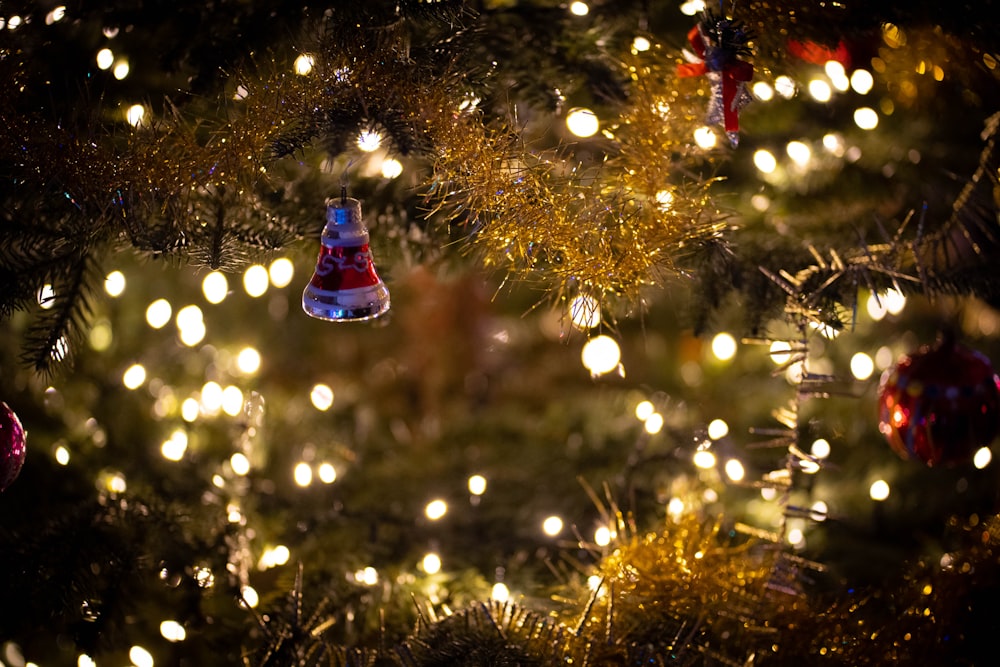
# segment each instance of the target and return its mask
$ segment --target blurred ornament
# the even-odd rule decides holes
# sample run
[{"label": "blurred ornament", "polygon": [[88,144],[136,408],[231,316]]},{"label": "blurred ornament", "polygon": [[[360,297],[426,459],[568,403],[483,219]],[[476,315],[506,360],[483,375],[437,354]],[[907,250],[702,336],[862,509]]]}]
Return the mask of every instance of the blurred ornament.
[{"label": "blurred ornament", "polygon": [[835,61],[841,63],[846,69],[851,67],[851,55],[845,42],[841,40],[833,48],[810,40],[801,40],[789,39],[786,43],[790,54],[804,61],[819,65],[824,65],[829,61]]},{"label": "blurred ornament", "polygon": [[879,429],[887,439],[892,449],[906,459],[919,459],[929,466],[967,463],[978,448],[989,445],[998,432],[1000,409],[999,380],[986,356],[958,344],[948,335],[932,347],[924,346],[914,353],[903,357],[882,375],[879,390]]},{"label": "blurred ornament", "polygon": [[17,416],[5,403],[0,402],[0,492],[6,489],[17,477],[25,461],[26,449],[26,433]]},{"label": "blurred ornament", "polygon": [[376,272],[369,247],[369,233],[362,220],[361,203],[355,199],[342,196],[327,201],[327,221],[321,237],[321,247],[314,274],[303,293],[302,304],[305,312],[315,318],[331,321],[360,321],[376,318],[390,309],[390,294]]},{"label": "blurred ornament", "polygon": [[685,52],[692,61],[678,66],[678,75],[684,77],[705,75],[711,84],[711,92],[707,120],[708,124],[723,124],[732,146],[737,147],[739,139],[739,111],[752,100],[746,84],[753,78],[753,65],[738,58],[751,54],[748,44],[751,36],[742,23],[719,16],[706,9],[699,24],[689,31],[688,38],[694,53]]}]

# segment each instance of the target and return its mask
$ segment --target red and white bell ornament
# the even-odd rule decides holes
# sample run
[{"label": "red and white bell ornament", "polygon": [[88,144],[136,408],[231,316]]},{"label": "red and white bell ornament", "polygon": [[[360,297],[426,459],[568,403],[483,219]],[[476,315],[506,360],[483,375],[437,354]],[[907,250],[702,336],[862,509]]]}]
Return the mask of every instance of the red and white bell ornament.
[{"label": "red and white bell ornament", "polygon": [[334,322],[362,321],[378,317],[390,309],[389,291],[375,270],[369,245],[369,232],[362,220],[361,204],[356,198],[340,197],[327,200],[327,218],[321,239],[321,246],[314,274],[303,292],[302,303],[304,312],[315,318]]}]

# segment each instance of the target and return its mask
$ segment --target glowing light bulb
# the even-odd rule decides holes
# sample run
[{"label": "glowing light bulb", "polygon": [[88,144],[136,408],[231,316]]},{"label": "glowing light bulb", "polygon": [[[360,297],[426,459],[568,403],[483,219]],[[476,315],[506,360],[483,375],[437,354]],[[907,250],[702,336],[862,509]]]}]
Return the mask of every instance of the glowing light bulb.
[{"label": "glowing light bulb", "polygon": [[373,586],[378,583],[378,572],[374,567],[368,566],[355,573],[355,579],[359,582],[369,586]]},{"label": "glowing light bulb", "polygon": [[731,359],[735,356],[737,349],[737,342],[731,334],[724,332],[718,334],[712,339],[711,346],[712,352],[715,357],[721,361],[726,361]]},{"label": "glowing light bulb", "polygon": [[126,286],[126,282],[124,274],[120,271],[115,270],[109,273],[106,277],[104,285],[104,289],[109,296],[116,297],[120,296],[123,293]]},{"label": "glowing light bulb", "polygon": [[904,309],[907,301],[905,295],[894,289],[888,289],[882,297],[884,299],[888,313],[894,315],[900,314]]},{"label": "glowing light bulb", "polygon": [[605,526],[600,526],[595,530],[594,539],[594,543],[598,546],[606,546],[610,544],[612,537],[610,529]]},{"label": "glowing light bulb", "polygon": [[636,36],[633,41],[632,45],[632,49],[636,52],[643,52],[648,51],[651,47],[651,43],[646,37],[642,36]]},{"label": "glowing light bulb", "polygon": [[160,623],[160,633],[165,639],[171,642],[176,642],[183,641],[186,637],[186,632],[183,626],[179,623],[173,620],[166,620]]},{"label": "glowing light bulb", "polygon": [[186,451],[188,444],[188,436],[183,430],[177,430],[172,434],[170,438],[162,443],[161,448],[161,453],[167,460],[174,461],[180,461],[183,457]]},{"label": "glowing light bulb", "polygon": [[251,466],[250,462],[247,456],[240,452],[235,452],[230,458],[230,465],[234,473],[239,476],[244,476],[249,473]]},{"label": "glowing light bulb", "polygon": [[65,17],[66,10],[66,6],[58,6],[48,12],[45,18],[45,25],[51,25],[61,20]]},{"label": "glowing light bulb", "polygon": [[787,534],[787,541],[794,546],[803,546],[805,542],[804,534],[802,530],[798,528],[791,528]]},{"label": "glowing light bulb", "polygon": [[200,405],[202,410],[208,414],[216,414],[221,410],[222,402],[223,388],[217,383],[213,381],[209,381],[203,385],[200,398]]},{"label": "glowing light bulb", "polygon": [[259,596],[256,590],[248,585],[241,588],[242,604],[244,604],[250,608],[255,608],[259,603]]},{"label": "glowing light bulb", "polygon": [[302,488],[309,486],[312,482],[313,475],[312,470],[308,463],[304,462],[299,462],[294,468],[293,473],[293,477],[296,484]]},{"label": "glowing light bulb", "polygon": [[666,511],[669,516],[675,520],[677,520],[682,516],[685,509],[684,503],[680,498],[674,497],[667,503]]},{"label": "glowing light bulb", "polygon": [[741,481],[745,475],[745,471],[744,467],[740,461],[736,459],[729,459],[724,466],[725,473],[729,479],[735,482]]},{"label": "glowing light bulb", "polygon": [[149,304],[146,311],[146,321],[153,329],[159,329],[163,327],[170,321],[172,314],[172,309],[170,303],[165,299],[158,299]]},{"label": "glowing light bulb", "polygon": [[205,298],[210,304],[218,304],[225,300],[228,294],[228,280],[223,272],[214,271],[207,274],[202,281],[202,291]]},{"label": "glowing light bulb", "polygon": [[321,411],[329,410],[334,401],[334,392],[328,385],[320,383],[311,388],[310,399],[314,407]]},{"label": "glowing light bulb", "polygon": [[250,296],[255,298],[261,296],[266,293],[269,283],[269,274],[266,268],[260,265],[252,265],[245,270],[243,277],[243,283],[246,293]]},{"label": "glowing light bulb", "polygon": [[468,488],[470,493],[476,496],[480,496],[484,494],[487,487],[487,481],[485,477],[477,474],[469,477],[468,482]]},{"label": "glowing light bulb", "polygon": [[78,658],[77,663],[77,667],[96,667],[97,663],[90,656],[85,654],[81,654]]},{"label": "glowing light bulb", "polygon": [[859,94],[864,95],[870,92],[874,85],[874,79],[871,73],[863,69],[857,69],[852,74],[850,78],[850,84],[852,89]]},{"label": "glowing light bulb", "polygon": [[777,161],[774,155],[769,151],[765,149],[758,149],[753,155],[753,160],[754,164],[759,171],[766,174],[774,172],[777,167]]},{"label": "glowing light bulb", "polygon": [[812,443],[810,453],[815,457],[821,459],[827,458],[831,452],[831,447],[829,442],[825,439],[819,438]]},{"label": "glowing light bulb", "polygon": [[621,357],[620,349],[617,342],[612,338],[606,335],[600,335],[589,339],[582,349],[581,358],[583,366],[594,376],[605,374],[617,368]]},{"label": "glowing light bulb", "polygon": [[336,468],[331,464],[327,462],[320,464],[317,470],[317,474],[321,482],[325,484],[330,484],[337,480],[337,475]]},{"label": "glowing light bulb", "polygon": [[696,129],[693,134],[694,139],[697,146],[703,149],[710,149],[716,146],[718,138],[714,130],[711,127],[703,126]]},{"label": "glowing light bulb", "polygon": [[826,103],[832,98],[832,87],[828,82],[822,79],[813,79],[808,84],[807,89],[811,97],[818,102]]},{"label": "glowing light bulb", "polygon": [[664,419],[662,415],[656,412],[654,412],[647,417],[644,421],[644,429],[648,434],[653,435],[657,434],[662,430],[664,423]]},{"label": "glowing light bulb", "polygon": [[884,480],[879,479],[870,485],[869,494],[872,499],[878,501],[884,501],[890,494],[890,488],[888,483]]},{"label": "glowing light bulb", "polygon": [[578,16],[586,16],[589,12],[589,6],[584,2],[578,0],[573,2],[569,6],[569,10],[573,15]]},{"label": "glowing light bulb", "polygon": [[230,416],[237,416],[242,412],[243,408],[244,397],[242,391],[237,387],[233,385],[229,385],[223,391],[221,408],[223,412]]},{"label": "glowing light bulb", "polygon": [[774,96],[775,92],[772,86],[768,83],[764,81],[756,81],[751,88],[754,97],[761,101],[770,101]]},{"label": "glowing light bulb", "polygon": [[786,153],[797,165],[804,166],[808,164],[812,156],[811,148],[806,144],[800,141],[794,140],[788,143],[786,147]]},{"label": "glowing light bulb", "polygon": [[974,466],[978,469],[983,469],[992,461],[992,453],[990,447],[982,447],[975,452],[973,459]]},{"label": "glowing light bulb", "polygon": [[877,112],[873,109],[869,107],[862,107],[855,110],[854,115],[854,122],[860,129],[867,130],[872,130],[877,127],[879,120]]},{"label": "glowing light bulb", "polygon": [[239,372],[245,375],[251,375],[257,372],[261,365],[261,355],[254,347],[246,347],[241,349],[237,356],[236,361],[237,368]]},{"label": "glowing light bulb", "polygon": [[723,419],[715,419],[708,424],[707,431],[709,438],[713,440],[718,440],[725,437],[729,432],[729,426]]},{"label": "glowing light bulb", "polygon": [[435,499],[428,503],[425,508],[425,514],[428,519],[433,520],[438,520],[445,516],[448,508],[446,501],[439,499]]},{"label": "glowing light bulb", "polygon": [[704,11],[706,5],[705,4],[704,0],[687,0],[679,7],[682,13],[687,16],[694,16]]},{"label": "glowing light bulb", "polygon": [[428,553],[423,558],[421,562],[421,566],[425,573],[432,575],[440,572],[442,565],[439,555],[435,553]]},{"label": "glowing light bulb", "polygon": [[129,651],[129,659],[134,667],[153,667],[154,663],[153,657],[147,649],[137,645],[131,647]]},{"label": "glowing light bulb", "polygon": [[828,506],[824,501],[820,500],[813,503],[810,507],[810,518],[815,521],[825,521],[828,514]]},{"label": "glowing light bulb", "polygon": [[133,364],[124,372],[122,380],[125,387],[129,389],[134,390],[143,385],[147,376],[145,368],[140,364]]},{"label": "glowing light bulb", "polygon": [[356,142],[358,147],[365,152],[372,152],[376,150],[381,146],[382,138],[379,132],[372,130],[365,130],[360,132]]},{"label": "glowing light bulb", "polygon": [[545,534],[553,537],[558,535],[563,529],[563,520],[559,517],[554,515],[545,518],[542,524],[542,529]]},{"label": "glowing light bulb", "polygon": [[284,288],[290,284],[294,276],[294,264],[290,259],[283,257],[274,260],[270,265],[268,269],[269,278],[272,285],[277,288]]},{"label": "glowing light bulb", "polygon": [[116,80],[124,80],[129,74],[130,70],[130,66],[127,60],[123,59],[114,64],[112,73]]},{"label": "glowing light bulb", "polygon": [[125,119],[131,126],[136,127],[142,123],[146,113],[146,108],[141,104],[133,104],[127,108],[125,115]]},{"label": "glowing light bulb", "polygon": [[577,107],[572,109],[567,113],[565,122],[567,127],[572,134],[578,137],[585,138],[590,137],[597,133],[599,126],[599,120],[595,113],[591,110],[586,108]]},{"label": "glowing light bulb", "polygon": [[491,592],[491,599],[497,602],[504,603],[508,601],[510,597],[510,592],[508,588],[505,584],[498,582],[493,585]]},{"label": "glowing light bulb", "polygon": [[200,413],[200,405],[197,399],[189,398],[183,401],[181,405],[181,416],[183,420],[189,423],[196,421],[197,418]]},{"label": "glowing light bulb", "polygon": [[108,48],[104,48],[99,50],[96,56],[96,62],[99,69],[104,70],[110,69],[114,62],[114,53]]},{"label": "glowing light bulb", "polygon": [[637,404],[635,411],[635,417],[641,421],[644,421],[655,412],[655,407],[650,401],[644,400]]},{"label": "glowing light bulb", "polygon": [[572,323],[578,328],[583,329],[588,329],[596,327],[601,323],[601,310],[599,302],[592,297],[585,295],[579,295],[571,302],[569,310]]},{"label": "glowing light bulb", "polygon": [[381,167],[381,172],[383,177],[389,179],[394,179],[401,175],[403,168],[402,162],[394,158],[387,158],[383,160]]},{"label": "glowing light bulb", "polygon": [[309,74],[312,70],[316,61],[312,55],[303,53],[299,55],[295,60],[293,66],[293,70],[296,74],[304,76]]},{"label": "glowing light bulb", "polygon": [[857,380],[865,380],[871,377],[875,369],[874,362],[870,356],[863,352],[858,352],[852,356],[850,363],[851,372]]},{"label": "glowing light bulb", "polygon": [[64,446],[60,445],[55,449],[54,453],[54,457],[57,463],[64,466],[68,464],[70,460],[70,453],[68,449]]},{"label": "glowing light bulb", "polygon": [[713,468],[716,464],[716,457],[712,452],[705,450],[699,450],[694,454],[693,459],[694,464],[699,468],[706,469]]}]

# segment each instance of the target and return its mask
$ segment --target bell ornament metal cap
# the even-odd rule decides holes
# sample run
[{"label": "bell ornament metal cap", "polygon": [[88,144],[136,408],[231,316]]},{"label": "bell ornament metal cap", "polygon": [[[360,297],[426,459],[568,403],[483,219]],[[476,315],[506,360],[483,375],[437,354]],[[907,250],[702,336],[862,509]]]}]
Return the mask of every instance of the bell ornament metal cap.
[{"label": "bell ornament metal cap", "polygon": [[321,320],[337,322],[363,321],[379,317],[390,309],[390,293],[375,269],[369,245],[369,233],[362,219],[361,203],[356,199],[343,197],[327,200],[326,222],[321,239],[321,246],[314,274],[304,290],[302,300],[303,310],[310,316]]}]

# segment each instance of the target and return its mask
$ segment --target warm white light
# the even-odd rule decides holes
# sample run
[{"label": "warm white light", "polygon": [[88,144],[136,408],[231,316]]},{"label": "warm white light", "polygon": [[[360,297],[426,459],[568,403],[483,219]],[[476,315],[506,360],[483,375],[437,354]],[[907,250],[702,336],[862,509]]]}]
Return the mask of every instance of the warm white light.
[{"label": "warm white light", "polygon": [[170,303],[164,299],[157,299],[148,306],[146,312],[146,321],[153,329],[159,329],[163,327],[171,320],[172,310]]},{"label": "warm white light", "polygon": [[81,654],[78,658],[77,663],[77,667],[96,667],[97,663],[89,656],[85,654]]},{"label": "warm white light", "polygon": [[233,385],[229,385],[224,389],[222,399],[222,408],[223,412],[230,416],[237,416],[242,412],[243,408],[244,397],[242,391],[237,387]]},{"label": "warm white light", "polygon": [[857,69],[852,74],[850,78],[850,84],[853,90],[858,93],[863,95],[869,93],[873,87],[874,83],[874,79],[871,73],[863,69]]},{"label": "warm white light", "polygon": [[641,421],[644,421],[655,412],[655,407],[650,401],[645,400],[636,405],[635,412],[635,417]]},{"label": "warm white light", "polygon": [[579,295],[571,302],[569,310],[572,323],[579,329],[588,329],[596,327],[601,323],[601,310],[599,302],[591,296],[585,295]]},{"label": "warm white light", "polygon": [[330,484],[336,481],[337,475],[336,468],[331,464],[327,462],[320,464],[317,470],[317,474],[321,482],[325,484]]},{"label": "warm white light", "polygon": [[583,347],[581,354],[582,365],[595,376],[607,373],[618,367],[621,356],[619,345],[614,339],[606,335],[600,335],[589,339]]},{"label": "warm white light", "polygon": [[545,518],[542,524],[542,529],[545,534],[553,537],[559,534],[563,529],[563,520],[559,517],[554,515]]},{"label": "warm white light", "polygon": [[869,493],[870,496],[873,500],[880,501],[887,499],[890,493],[890,488],[887,482],[881,479],[876,481],[870,486]]},{"label": "warm white light", "polygon": [[247,607],[254,608],[259,604],[259,596],[256,590],[248,585],[241,588],[242,601]]},{"label": "warm white light", "polygon": [[900,292],[894,289],[889,289],[882,297],[886,305],[886,308],[889,314],[898,315],[904,310],[906,303],[906,297]]},{"label": "warm white light", "polygon": [[274,260],[270,265],[268,269],[269,278],[272,285],[277,288],[283,288],[290,284],[294,276],[294,264],[289,258],[282,257]]},{"label": "warm white light", "polygon": [[114,297],[120,296],[123,292],[126,286],[126,280],[124,274],[120,271],[115,270],[109,273],[106,277],[104,287],[105,290],[108,295]]},{"label": "warm white light", "polygon": [[186,632],[183,626],[177,622],[172,620],[166,620],[160,623],[160,634],[166,639],[171,642],[176,642],[183,641],[186,637]]},{"label": "warm white light", "polygon": [[271,560],[277,565],[283,565],[287,563],[290,558],[290,551],[287,546],[281,545],[277,545],[272,551]]},{"label": "warm white light", "polygon": [[668,502],[666,509],[667,514],[672,518],[676,520],[680,518],[684,511],[685,507],[683,502],[680,498],[674,497]]},{"label": "warm white light", "polygon": [[770,358],[776,365],[781,365],[787,362],[791,357],[790,353],[791,349],[791,345],[786,341],[777,340],[772,342],[769,348]]},{"label": "warm white light", "polygon": [[714,356],[718,359],[724,361],[732,359],[735,355],[737,350],[737,343],[733,336],[725,332],[717,334],[712,340],[711,347]]},{"label": "warm white light", "polygon": [[214,271],[207,274],[202,282],[202,291],[206,300],[212,304],[218,304],[225,300],[229,290],[228,280],[223,272]]},{"label": "warm white light", "polygon": [[179,330],[179,337],[182,343],[189,347],[193,347],[203,340],[207,331],[203,321],[198,321],[189,326]]},{"label": "warm white light", "polygon": [[874,372],[874,362],[870,356],[863,352],[858,352],[852,356],[850,364],[851,371],[854,377],[858,380],[867,380]]},{"label": "warm white light", "polygon": [[97,66],[102,70],[107,70],[114,64],[114,53],[108,48],[104,48],[99,50],[96,57]]},{"label": "warm white light", "polygon": [[382,139],[381,134],[373,130],[365,130],[360,132],[356,142],[358,147],[365,152],[372,152],[378,149],[381,145]]},{"label": "warm white light", "polygon": [[809,82],[807,89],[810,95],[814,100],[823,103],[828,102],[832,97],[832,88],[828,82],[822,79],[814,79]]},{"label": "warm white light", "polygon": [[713,440],[718,440],[729,434],[729,426],[723,419],[715,419],[708,424],[707,431],[709,438]]},{"label": "warm white light", "polygon": [[141,124],[145,116],[146,110],[142,104],[134,104],[126,109],[125,117],[127,121],[131,126],[135,127]]},{"label": "warm white light", "polygon": [[786,147],[786,153],[795,163],[801,166],[807,165],[812,156],[812,150],[808,145],[800,141],[794,140],[788,143]]},{"label": "warm white light", "polygon": [[487,480],[481,475],[476,474],[469,477],[468,482],[468,488],[471,494],[476,496],[480,496],[484,494],[487,487]]},{"label": "warm white light", "polygon": [[758,81],[753,84],[751,89],[755,98],[761,101],[768,101],[774,98],[774,90],[770,84],[764,81]]},{"label": "warm white light", "polygon": [[699,450],[694,454],[693,459],[694,465],[705,470],[713,467],[716,465],[716,458],[714,454],[707,450]]},{"label": "warm white light", "polygon": [[127,60],[122,59],[115,64],[111,74],[118,80],[122,80],[126,78],[131,70]]},{"label": "warm white light", "polygon": [[161,453],[167,460],[174,461],[180,461],[183,457],[186,451],[188,444],[188,438],[187,433],[181,430],[177,430],[172,434],[170,438],[162,443],[161,448]]},{"label": "warm white light", "polygon": [[705,7],[705,4],[704,0],[687,0],[681,5],[680,9],[683,14],[687,16],[694,16],[704,11]]},{"label": "warm white light", "polygon": [[604,525],[595,529],[594,540],[595,544],[602,547],[610,544],[612,537],[610,529]]},{"label": "warm white light", "polygon": [[810,459],[803,459],[799,461],[799,467],[802,472],[806,474],[815,474],[820,470],[820,466],[817,462]]},{"label": "warm white light", "polygon": [[642,36],[636,36],[633,41],[632,46],[633,50],[637,52],[645,52],[651,48],[651,43],[646,37]]},{"label": "warm white light", "polygon": [[153,667],[154,663],[153,657],[147,649],[137,645],[131,647],[129,653],[129,659],[134,667]]},{"label": "warm white light", "polygon": [[247,294],[252,297],[259,297],[266,293],[269,283],[269,274],[266,268],[260,265],[252,265],[245,270],[243,280],[244,288]]},{"label": "warm white light", "polygon": [[658,433],[662,430],[664,423],[664,419],[662,415],[656,412],[654,412],[644,420],[644,430],[651,435],[654,435]]},{"label": "warm white light", "polygon": [[176,317],[176,326],[181,330],[203,323],[203,314],[200,308],[195,305],[188,305],[179,310]]},{"label": "warm white light", "polygon": [[440,520],[447,512],[447,504],[444,500],[436,499],[428,503],[425,508],[425,514],[429,520]]},{"label": "warm white light", "polygon": [[230,459],[230,465],[235,475],[244,476],[249,473],[251,466],[250,462],[247,456],[240,452],[235,452]]},{"label": "warm white light", "polygon": [[45,284],[39,291],[37,300],[40,306],[44,309],[51,309],[54,305],[55,293],[51,284]]},{"label": "warm white light", "polygon": [[428,553],[422,559],[421,564],[423,571],[428,574],[432,575],[440,572],[442,565],[439,555],[435,553]]},{"label": "warm white light", "polygon": [[831,452],[831,447],[829,442],[825,439],[819,438],[812,443],[810,453],[815,457],[821,459],[827,458]]},{"label": "warm white light", "polygon": [[696,145],[703,149],[710,149],[715,147],[717,143],[717,136],[715,132],[711,127],[705,126],[701,126],[694,131],[693,135]]},{"label": "warm white light", "polygon": [[123,373],[123,383],[126,388],[133,390],[141,386],[145,382],[147,374],[145,368],[140,364],[133,364]]},{"label": "warm white light", "polygon": [[792,79],[784,74],[776,78],[774,82],[775,91],[782,97],[786,99],[792,98],[796,93],[796,85]]},{"label": "warm white light", "polygon": [[744,467],[740,461],[736,459],[729,459],[726,463],[724,468],[727,476],[731,480],[735,482],[741,481],[745,475],[745,471]]},{"label": "warm white light", "polygon": [[236,363],[239,372],[246,375],[250,375],[256,373],[259,369],[261,365],[261,355],[254,347],[246,347],[241,349],[237,356]]},{"label": "warm white light", "polygon": [[223,397],[223,388],[217,382],[209,381],[204,384],[201,391],[201,408],[208,414],[216,414],[221,410]]},{"label": "warm white light", "polygon": [[777,497],[778,493],[776,488],[770,487],[761,488],[761,496],[764,500],[768,501],[772,501]]},{"label": "warm white light", "polygon": [[54,457],[57,463],[64,466],[68,464],[70,460],[70,453],[68,449],[64,446],[61,445],[56,448],[54,453]]},{"label": "warm white light", "polygon": [[846,149],[845,142],[842,136],[837,133],[828,133],[823,136],[822,141],[825,150],[837,157],[843,156]]},{"label": "warm white light", "polygon": [[294,467],[293,473],[293,477],[296,484],[301,487],[308,487],[312,482],[313,475],[312,470],[308,463],[300,462]]},{"label": "warm white light", "polygon": [[878,295],[872,292],[869,296],[866,302],[866,310],[869,316],[875,321],[879,321],[884,318],[888,311],[885,295]]},{"label": "warm white light", "polygon": [[50,25],[63,19],[66,12],[66,6],[57,6],[46,15],[45,22],[46,25]]},{"label": "warm white light", "polygon": [[400,176],[403,170],[403,166],[401,162],[394,158],[387,158],[383,160],[381,167],[381,171],[383,178],[392,179]]},{"label": "warm white light", "polygon": [[573,14],[577,16],[586,16],[589,12],[589,6],[584,2],[578,0],[571,3],[569,7],[569,11]]},{"label": "warm white light", "polygon": [[293,69],[296,74],[301,75],[308,75],[312,70],[316,61],[313,56],[309,54],[300,54],[294,61]]},{"label": "warm white light", "polygon": [[193,398],[188,398],[183,401],[181,405],[181,416],[183,420],[189,423],[194,422],[197,418],[200,412],[200,406],[198,401]]},{"label": "warm white light", "polygon": [[877,112],[873,109],[869,107],[862,107],[855,110],[854,115],[855,124],[860,128],[864,130],[872,130],[877,127],[879,120]]},{"label": "warm white light", "polygon": [[331,387],[325,384],[319,383],[312,388],[310,395],[310,399],[314,407],[321,411],[326,411],[333,405],[334,399],[334,393]]},{"label": "warm white light", "polygon": [[757,169],[763,173],[773,173],[777,167],[777,161],[774,155],[769,151],[765,149],[758,149],[753,156],[753,162]]},{"label": "warm white light", "polygon": [[655,195],[655,200],[658,207],[662,210],[668,210],[672,207],[674,200],[674,196],[672,192],[668,190],[660,190]]},{"label": "warm white light", "polygon": [[126,480],[123,474],[119,472],[114,472],[104,476],[104,485],[107,490],[113,493],[124,493],[127,489],[127,485]]},{"label": "warm white light", "polygon": [[787,541],[794,546],[803,546],[805,542],[804,534],[802,530],[798,528],[791,528],[787,534]]},{"label": "warm white light", "polygon": [[828,512],[828,507],[826,503],[820,500],[813,503],[810,508],[810,518],[816,521],[823,521],[827,518]]},{"label": "warm white light", "polygon": [[492,587],[491,594],[491,599],[497,602],[504,603],[508,601],[510,596],[510,591],[506,585],[498,582]]},{"label": "warm white light", "polygon": [[599,126],[599,120],[595,113],[590,109],[577,107],[570,110],[567,114],[565,122],[567,127],[572,134],[578,137],[584,138],[592,136],[597,133]]},{"label": "warm white light", "polygon": [[975,452],[973,459],[974,466],[978,469],[983,469],[992,461],[992,453],[989,447],[982,447]]},{"label": "warm white light", "polygon": [[369,566],[355,573],[355,579],[364,584],[369,586],[373,586],[378,583],[378,575],[377,570],[373,567]]}]

